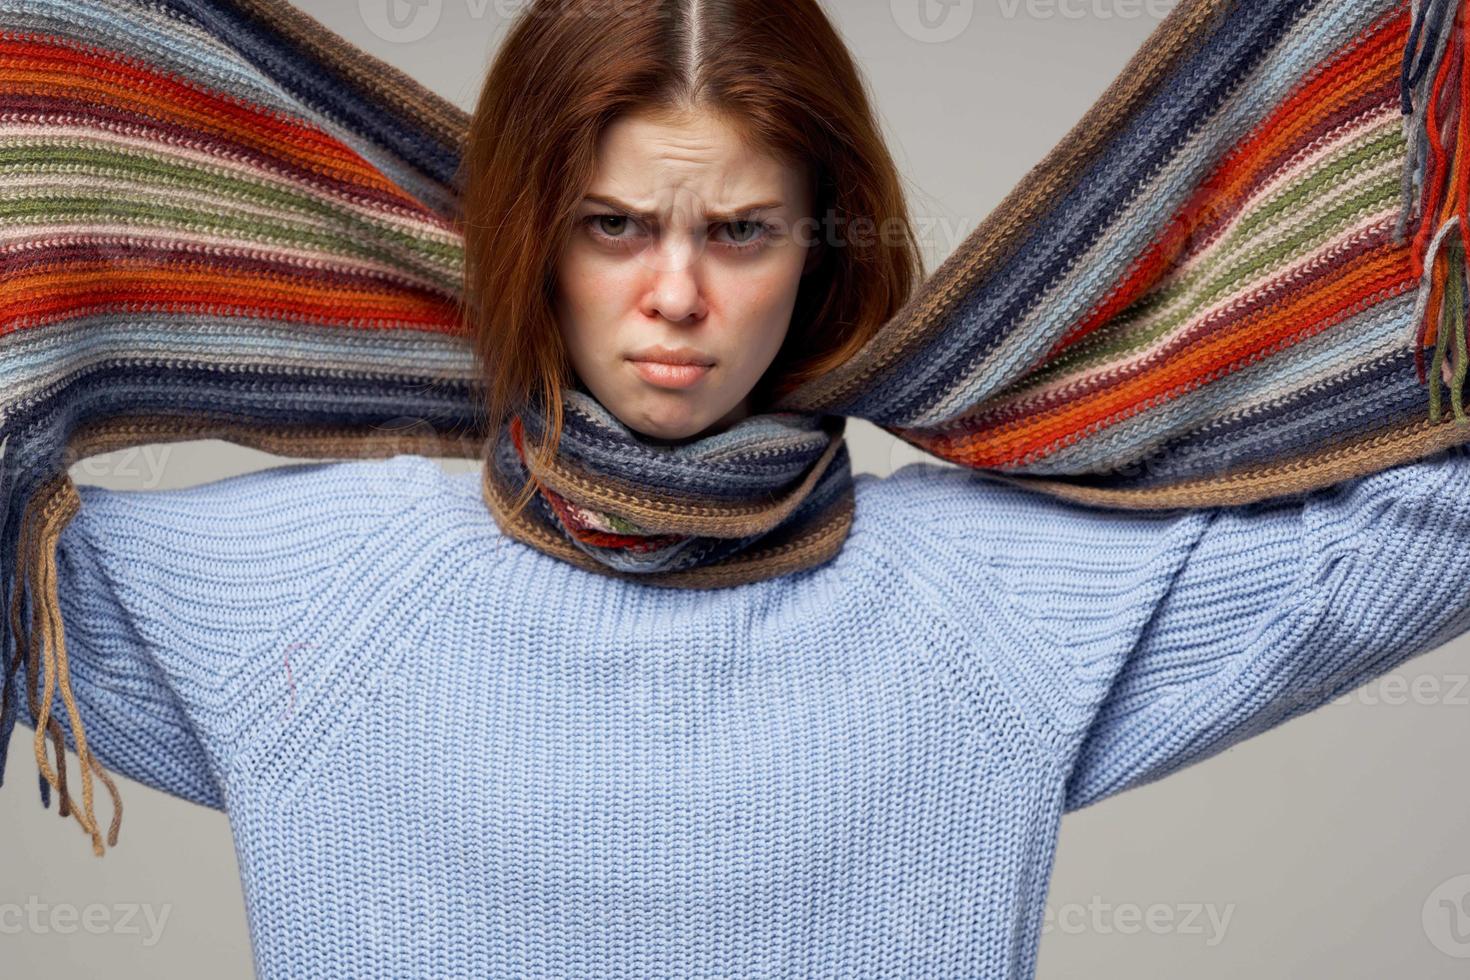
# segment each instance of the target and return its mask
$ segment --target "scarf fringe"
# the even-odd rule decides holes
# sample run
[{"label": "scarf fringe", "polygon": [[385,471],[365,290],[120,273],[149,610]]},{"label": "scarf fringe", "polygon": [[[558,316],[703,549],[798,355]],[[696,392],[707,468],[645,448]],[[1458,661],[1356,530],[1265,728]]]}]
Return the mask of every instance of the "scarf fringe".
[{"label": "scarf fringe", "polygon": [[[1413,0],[1411,25],[1404,51],[1400,87],[1407,147],[1403,177],[1403,203],[1396,231],[1397,242],[1404,243],[1412,229],[1411,261],[1414,275],[1420,280],[1412,322],[1416,377],[1429,388],[1429,420],[1439,424],[1444,413],[1443,390],[1448,387],[1452,417],[1459,423],[1470,422],[1464,407],[1464,384],[1467,373],[1466,300],[1470,287],[1466,231],[1470,228],[1470,128],[1462,124],[1470,113],[1470,45],[1466,45],[1466,23],[1470,13],[1470,0]],[[1434,347],[1426,367],[1425,348]]]},{"label": "scarf fringe", "polygon": [[[72,686],[57,591],[56,545],[61,533],[80,508],[80,498],[69,476],[63,474],[49,481],[29,498],[19,532],[14,567],[0,575],[0,595],[9,595],[6,630],[16,650],[6,662],[0,693],[0,786],[4,781],[5,753],[14,724],[12,688],[20,666],[24,662],[27,704],[34,723],[34,752],[39,771],[38,782],[42,805],[49,808],[52,789],[57,793],[59,817],[73,816],[90,838],[94,855],[101,856],[106,852],[94,808],[94,775],[112,797],[113,815],[105,840],[106,846],[116,846],[123,811],[118,787],[90,750]],[[77,808],[68,782],[65,733],[51,711],[58,690],[65,707],[81,775],[81,808]],[[54,766],[48,752],[48,736],[55,756]],[[29,629],[22,628],[29,609]]]}]

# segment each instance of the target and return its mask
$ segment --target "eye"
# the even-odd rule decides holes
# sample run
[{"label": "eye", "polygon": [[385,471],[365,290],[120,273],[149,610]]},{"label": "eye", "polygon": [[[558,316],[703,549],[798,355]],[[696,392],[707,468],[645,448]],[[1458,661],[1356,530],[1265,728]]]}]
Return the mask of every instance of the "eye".
[{"label": "eye", "polygon": [[767,223],[751,220],[739,220],[725,223],[720,227],[731,232],[733,241],[726,243],[736,250],[754,249],[765,243],[770,231],[770,227]]},{"label": "eye", "polygon": [[626,245],[638,238],[636,234],[625,233],[631,228],[637,230],[638,222],[627,215],[614,213],[600,213],[587,216],[582,221],[589,229],[594,238],[616,245]]}]

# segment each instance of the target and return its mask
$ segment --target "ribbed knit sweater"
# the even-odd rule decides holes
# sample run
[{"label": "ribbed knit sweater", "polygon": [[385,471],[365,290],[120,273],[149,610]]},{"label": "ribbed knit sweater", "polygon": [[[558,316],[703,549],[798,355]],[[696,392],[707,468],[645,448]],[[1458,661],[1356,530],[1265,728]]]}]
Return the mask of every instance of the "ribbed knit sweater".
[{"label": "ribbed knit sweater", "polygon": [[144,492],[79,487],[84,506],[59,539],[59,587],[73,680],[93,750],[109,769],[230,815],[260,978],[1021,978],[1032,977],[1061,814],[1169,774],[1339,696],[1470,627],[1470,457],[1458,449],[1305,495],[1240,507],[1145,513],[1069,504],[952,466],[915,462],[886,478],[858,475],[856,521],[841,553],[823,566],[762,583],[711,591],[667,590],[585,572],[501,535],[482,501],[478,473],[448,474],[422,456],[293,464],[186,489]]}]

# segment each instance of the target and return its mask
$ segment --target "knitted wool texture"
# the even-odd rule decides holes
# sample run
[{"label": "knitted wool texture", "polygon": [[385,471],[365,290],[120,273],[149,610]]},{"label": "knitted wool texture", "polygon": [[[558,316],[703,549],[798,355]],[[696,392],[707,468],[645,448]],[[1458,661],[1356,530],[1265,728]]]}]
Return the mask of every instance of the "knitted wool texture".
[{"label": "knitted wool texture", "polygon": [[[855,358],[729,431],[672,452],[653,452],[592,399],[571,397],[557,462],[548,472],[528,473],[517,443],[535,413],[488,434],[475,421],[477,371],[460,328],[456,168],[466,115],[279,0],[0,0],[0,232],[5,290],[0,297],[0,556],[0,636],[7,688],[22,683],[39,717],[35,745],[43,802],[54,788],[102,852],[90,756],[74,703],[56,598],[55,541],[80,504],[65,468],[87,454],[141,443],[214,436],[290,455],[485,454],[483,497],[508,535],[583,568],[665,586],[729,587],[817,566],[839,553],[852,522],[854,497],[843,420],[863,417],[936,456],[1073,500],[1152,508],[1254,501],[1376,471],[1465,439],[1464,245],[1470,162],[1459,123],[1467,91],[1462,2],[1186,0],[1170,14],[1084,118]],[[82,807],[73,812],[51,700],[59,692],[78,742]],[[501,505],[525,477],[539,487],[530,508],[512,518]]]},{"label": "knitted wool texture", "polygon": [[482,503],[477,472],[447,475],[424,457],[289,465],[185,489],[142,492],[79,486],[85,504],[59,541],[57,570],[76,687],[96,752],[113,771],[229,814],[259,980],[411,980],[561,978],[731,980],[1029,980],[1048,915],[1047,893],[1062,815],[1159,779],[1341,696],[1470,626],[1470,460],[1459,446],[1447,458],[1419,461],[1278,503],[1169,512],[1098,509],[1055,500],[958,468],[918,462],[886,478],[857,474],[854,528],[841,554],[819,568],[723,590],[671,590],[589,573],[502,535]]}]

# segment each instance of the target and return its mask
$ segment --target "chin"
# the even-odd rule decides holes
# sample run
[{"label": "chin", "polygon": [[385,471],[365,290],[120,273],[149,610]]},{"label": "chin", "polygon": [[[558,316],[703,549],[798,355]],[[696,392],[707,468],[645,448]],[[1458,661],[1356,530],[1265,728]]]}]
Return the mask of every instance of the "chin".
[{"label": "chin", "polygon": [[698,435],[712,424],[713,419],[691,418],[678,407],[655,406],[630,412],[627,416],[618,416],[631,429],[646,437],[662,441],[672,442],[689,440]]}]

